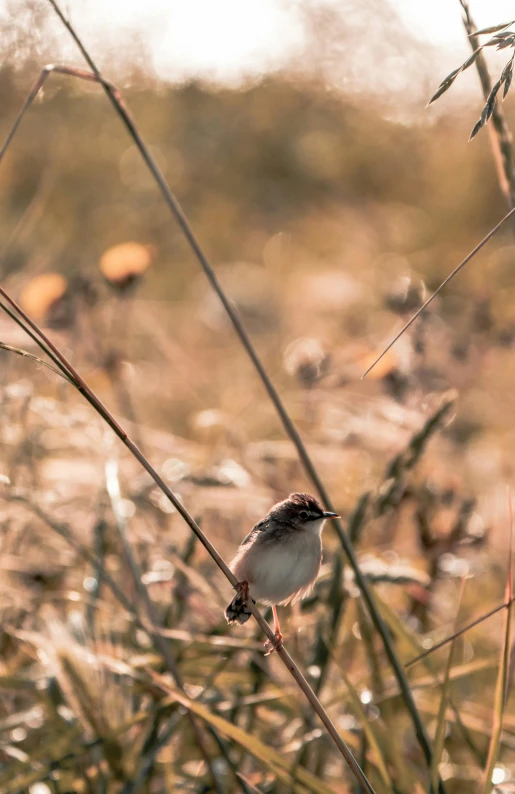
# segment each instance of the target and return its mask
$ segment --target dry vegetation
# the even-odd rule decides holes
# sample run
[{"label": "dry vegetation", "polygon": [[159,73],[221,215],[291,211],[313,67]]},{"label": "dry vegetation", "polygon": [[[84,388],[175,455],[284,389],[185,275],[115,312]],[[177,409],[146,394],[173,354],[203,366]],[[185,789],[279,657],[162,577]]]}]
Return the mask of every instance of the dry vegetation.
[{"label": "dry vegetation", "polygon": [[[451,110],[436,120],[407,124],[388,120],[383,106],[328,90],[313,78],[280,74],[237,90],[155,84],[142,74],[132,74],[123,93],[153,153],[202,239],[344,520],[402,665],[473,618],[503,602],[509,544],[507,484],[512,480],[515,315],[512,230],[502,231],[362,383],[360,377],[388,337],[504,212],[484,134],[466,149],[471,120]],[[107,792],[350,792],[360,789],[277,656],[263,658],[261,634],[254,623],[229,631],[222,615],[232,589],[176,511],[102,420],[67,382],[35,361],[0,349],[0,569],[2,578],[0,648],[0,792],[37,794]],[[99,88],[55,76],[24,120],[0,168],[0,262],[3,286],[52,338],[116,415],[225,559],[273,502],[293,490],[313,490],[250,362],[164,205],[138,154]],[[430,776],[402,694],[333,528],[326,528],[323,572],[312,597],[283,613],[286,643],[378,794],[428,792]],[[492,763],[497,791],[508,791],[515,776],[515,712],[509,690],[502,725],[503,681],[512,679],[504,609],[457,640],[448,666],[449,645],[406,669],[415,703],[429,736],[446,792],[476,792]],[[0,67],[0,136],[3,140],[43,64],[18,50]],[[41,356],[41,352],[7,315],[1,314],[0,343]],[[153,628],[145,611],[146,593],[154,604]],[[499,748],[489,742],[498,724]]]}]

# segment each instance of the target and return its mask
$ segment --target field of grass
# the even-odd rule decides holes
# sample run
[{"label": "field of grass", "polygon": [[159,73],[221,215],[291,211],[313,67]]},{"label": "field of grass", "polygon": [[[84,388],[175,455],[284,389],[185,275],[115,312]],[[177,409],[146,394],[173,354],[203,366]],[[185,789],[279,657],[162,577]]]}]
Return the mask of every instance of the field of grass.
[{"label": "field of grass", "polygon": [[[377,794],[510,792],[515,782],[515,716],[509,611],[501,606],[511,599],[510,488],[513,479],[515,298],[513,229],[507,224],[362,381],[361,376],[391,337],[506,211],[485,130],[466,147],[478,109],[456,110],[450,100],[435,114],[400,122],[384,102],[330,89],[318,79],[285,71],[236,88],[159,84],[141,71],[121,79],[123,95],[152,156],[179,200],[292,421],[342,522],[325,528],[322,572],[310,598],[280,611],[286,647]],[[115,418],[174,495],[176,506],[73,383],[33,358],[55,365],[27,333],[24,315],[0,312],[0,564],[0,792],[39,794],[210,792],[346,794],[363,790],[279,655],[263,656],[264,634],[253,619],[242,627],[227,627],[223,612],[234,590],[192,529],[193,521],[227,563],[253,524],[290,491],[318,491],[228,316],[101,87],[54,74],[24,118],[0,165],[0,237],[1,307],[9,309],[6,293],[39,325]],[[4,140],[45,61],[29,49],[24,57],[18,44],[0,67],[0,142]],[[495,614],[415,663],[409,663],[460,628],[497,607]]]}]

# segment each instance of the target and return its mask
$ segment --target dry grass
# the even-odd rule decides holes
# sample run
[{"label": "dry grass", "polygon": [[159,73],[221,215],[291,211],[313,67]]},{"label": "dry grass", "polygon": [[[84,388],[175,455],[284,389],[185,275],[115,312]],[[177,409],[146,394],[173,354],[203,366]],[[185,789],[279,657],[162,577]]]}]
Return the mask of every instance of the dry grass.
[{"label": "dry grass", "polygon": [[[508,335],[512,320],[507,304],[488,294],[474,312],[463,312],[455,328],[452,304],[440,306],[381,362],[370,383],[358,382],[389,326],[406,318],[425,298],[425,286],[399,262],[406,255],[420,263],[432,257],[422,246],[423,229],[411,252],[403,251],[405,233],[420,216],[391,201],[366,220],[351,206],[309,210],[288,233],[265,235],[262,265],[240,262],[217,269],[224,294],[234,299],[284,403],[300,432],[320,479],[342,515],[358,564],[354,571],[342,549],[342,534],[326,531],[324,568],[312,598],[286,612],[286,644],[377,793],[427,790],[438,769],[423,753],[425,736],[413,729],[414,712],[442,760],[438,766],[446,792],[475,790],[474,778],[487,768],[484,786],[509,780],[515,747],[513,707],[505,697],[511,677],[508,616],[504,635],[494,617],[455,641],[450,665],[445,651],[409,667],[407,690],[402,675],[391,675],[392,659],[400,668],[451,631],[462,578],[467,575],[458,625],[502,600],[500,577],[508,547],[497,495],[498,482],[510,476]],[[0,790],[41,792],[284,791],[347,792],[355,785],[347,767],[276,656],[264,659],[255,626],[229,632],[222,615],[232,590],[176,510],[99,417],[64,380],[11,348],[42,354],[7,316],[0,318],[0,409],[2,619],[0,685]],[[159,300],[151,260],[159,251],[126,238],[116,250],[106,238],[97,266],[48,280],[53,290],[36,289],[29,273],[13,275],[10,285],[54,340],[138,442],[157,471],[225,559],[273,501],[291,491],[310,488],[293,442],[283,439],[280,422],[209,289],[192,279],[173,303]],[[222,203],[206,212],[207,229],[229,223],[230,208]],[[382,228],[394,255],[369,238],[372,222]],[[502,643],[502,665],[496,682],[497,649]],[[369,589],[379,617],[370,619]],[[491,398],[477,393],[486,377]],[[383,258],[384,282],[373,283]],[[348,230],[344,248],[337,247],[343,228]],[[386,651],[377,626],[391,642]]]}]

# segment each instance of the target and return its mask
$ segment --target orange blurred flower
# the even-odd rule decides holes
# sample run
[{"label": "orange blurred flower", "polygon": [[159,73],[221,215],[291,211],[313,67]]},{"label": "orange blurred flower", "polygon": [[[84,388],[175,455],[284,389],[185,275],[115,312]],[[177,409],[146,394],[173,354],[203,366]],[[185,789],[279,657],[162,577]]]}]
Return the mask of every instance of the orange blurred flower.
[{"label": "orange blurred flower", "polygon": [[145,272],[156,255],[152,246],[146,246],[136,242],[127,242],[110,247],[102,254],[99,264],[100,269],[104,276],[112,285],[123,289],[130,285]]},{"label": "orange blurred flower", "polygon": [[21,293],[19,298],[21,307],[35,320],[40,320],[46,318],[53,308],[62,300],[68,288],[68,283],[65,277],[56,273],[49,273],[34,277],[24,288]]},{"label": "orange blurred flower", "polygon": [[[391,374],[399,368],[399,361],[397,355],[390,349],[367,375],[367,380],[380,380]],[[379,354],[378,351],[372,351],[359,359],[357,363],[360,371],[365,372],[373,363]]]}]

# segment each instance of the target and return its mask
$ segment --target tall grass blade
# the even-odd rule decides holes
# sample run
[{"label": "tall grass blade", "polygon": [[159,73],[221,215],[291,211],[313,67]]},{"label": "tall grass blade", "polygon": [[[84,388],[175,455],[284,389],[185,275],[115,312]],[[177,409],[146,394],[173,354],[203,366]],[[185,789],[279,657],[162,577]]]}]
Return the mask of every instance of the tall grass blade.
[{"label": "tall grass blade", "polygon": [[347,687],[352,709],[359,719],[366,738],[374,756],[377,767],[383,783],[387,792],[394,792],[393,784],[387,768],[386,761],[381,748],[380,740],[372,726],[358,692],[342,668],[340,666],[339,671]]},{"label": "tall grass blade", "polygon": [[504,635],[499,668],[497,679],[494,699],[492,732],[489,747],[482,788],[482,794],[490,794],[493,788],[493,773],[500,754],[504,711],[506,702],[508,674],[510,658],[511,614],[511,603],[513,596],[512,561],[512,546],[513,524],[511,494],[509,492],[510,526],[509,556],[507,570],[505,623],[504,628]]},{"label": "tall grass blade", "polygon": [[[433,747],[433,756],[430,771],[430,778],[433,788],[437,785],[439,765],[441,760],[444,747],[446,724],[446,714],[449,701],[449,697],[451,677],[450,674],[454,663],[456,644],[456,638],[451,644],[449,652],[442,686],[439,710],[436,727],[435,736]],[[458,602],[455,625],[457,620],[466,580],[463,578]]]},{"label": "tall grass blade", "polygon": [[398,717],[397,710],[391,699],[385,697],[384,666],[382,662],[382,655],[377,649],[372,625],[367,618],[364,608],[358,603],[359,630],[365,647],[370,669],[374,694],[377,704],[380,704],[381,725],[375,722],[377,736],[381,741],[381,746],[389,768],[393,770],[393,778],[395,782],[396,789],[407,792],[412,791],[415,783],[415,777],[412,767],[407,764],[402,746],[397,740],[396,729],[398,725]]}]

